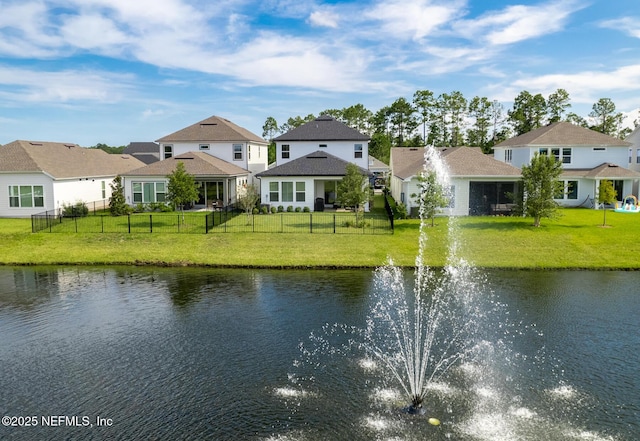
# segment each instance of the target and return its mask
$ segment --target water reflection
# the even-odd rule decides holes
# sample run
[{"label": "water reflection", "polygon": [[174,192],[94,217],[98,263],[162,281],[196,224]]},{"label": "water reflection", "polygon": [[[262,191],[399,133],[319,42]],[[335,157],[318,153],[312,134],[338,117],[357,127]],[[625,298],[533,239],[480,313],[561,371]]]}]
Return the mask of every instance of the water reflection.
[{"label": "water reflection", "polygon": [[[0,368],[0,414],[5,415],[98,415],[114,419],[112,428],[56,427],[0,428],[0,439],[28,440],[105,439],[363,439],[390,439],[557,440],[632,440],[640,435],[640,336],[637,331],[639,274],[619,272],[530,272],[498,271],[487,273],[487,282],[520,330],[513,342],[514,360],[495,359],[501,369],[492,382],[473,388],[462,380],[473,373],[474,366],[462,366],[458,382],[448,379],[431,387],[429,401],[444,423],[437,428],[394,412],[397,391],[375,387],[376,366],[361,359],[325,357],[313,390],[291,388],[288,377],[298,356],[298,344],[328,325],[364,326],[371,305],[372,275],[370,271],[286,271],[173,268],[50,268],[0,268]],[[469,394],[487,407],[456,410]]]}]

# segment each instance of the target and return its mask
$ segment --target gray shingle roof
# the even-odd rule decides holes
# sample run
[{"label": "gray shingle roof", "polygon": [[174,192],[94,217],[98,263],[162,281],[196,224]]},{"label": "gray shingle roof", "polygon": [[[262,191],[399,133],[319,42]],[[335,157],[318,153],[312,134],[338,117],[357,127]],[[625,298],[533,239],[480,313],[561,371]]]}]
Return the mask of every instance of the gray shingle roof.
[{"label": "gray shingle roof", "polygon": [[18,140],[0,147],[0,172],[5,173],[28,172],[43,172],[57,179],[64,179],[68,178],[114,176],[142,166],[145,164],[129,154],[109,154],[99,149],[90,149],[81,147],[76,144]]},{"label": "gray shingle roof", "polygon": [[[349,162],[322,151],[317,151],[268,170],[261,172],[255,176],[259,177],[284,176],[324,176],[341,177],[346,175],[346,168]],[[360,168],[362,175],[368,175],[368,171],[364,169]]]},{"label": "gray shingle roof", "polygon": [[[456,177],[499,177],[503,176],[516,177],[521,176],[521,170],[509,164],[496,160],[491,156],[483,154],[479,149],[466,147],[454,147],[439,150],[451,176]],[[392,149],[391,155],[393,175],[402,179],[406,179],[420,174],[423,170],[424,158],[424,147],[417,148],[397,147]]]},{"label": "gray shingle roof", "polygon": [[216,116],[212,116],[206,119],[161,138],[157,142],[232,142],[254,142],[268,144],[268,142],[246,129],[237,125],[226,119]]},{"label": "gray shingle roof", "polygon": [[562,174],[562,178],[580,178],[603,179],[636,179],[640,178],[640,173],[618,165],[609,163],[604,163],[592,169],[565,169]]},{"label": "gray shingle roof", "polygon": [[311,121],[291,130],[273,139],[277,142],[292,141],[336,141],[340,140],[349,141],[368,141],[370,137],[327,115],[323,115]]},{"label": "gray shingle roof", "polygon": [[123,153],[129,154],[144,153],[154,153],[159,154],[160,151],[159,144],[152,142],[132,142],[124,149]]},{"label": "gray shingle roof", "polygon": [[568,122],[557,122],[552,124],[542,127],[504,141],[496,146],[499,147],[521,147],[533,145],[536,146],[627,146],[631,145],[630,143],[601,133],[593,130],[581,127]]},{"label": "gray shingle roof", "polygon": [[188,152],[183,154],[147,165],[147,166],[133,170],[123,174],[123,176],[166,176],[172,173],[175,169],[178,162],[183,162],[185,166],[185,170],[196,177],[218,177],[241,176],[249,174],[250,172],[236,165],[223,160],[203,152]]}]

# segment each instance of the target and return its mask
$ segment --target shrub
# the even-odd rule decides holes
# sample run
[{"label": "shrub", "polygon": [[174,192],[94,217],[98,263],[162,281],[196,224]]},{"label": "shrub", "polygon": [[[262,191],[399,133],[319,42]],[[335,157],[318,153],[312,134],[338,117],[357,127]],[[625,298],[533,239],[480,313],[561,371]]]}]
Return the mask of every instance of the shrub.
[{"label": "shrub", "polygon": [[257,213],[258,215],[259,211],[257,207],[254,207],[252,210],[252,214],[256,215]]},{"label": "shrub", "polygon": [[397,219],[405,219],[408,217],[406,205],[402,203],[400,203],[395,206],[395,210],[394,217]]},{"label": "shrub", "polygon": [[297,213],[301,212],[301,207],[295,207],[294,211]]},{"label": "shrub", "polygon": [[275,214],[277,212],[277,208],[274,206],[272,206],[270,210],[272,214]]},{"label": "shrub", "polygon": [[268,214],[268,208],[266,206],[262,206],[264,207],[261,207],[261,213],[264,214]]},{"label": "shrub", "polygon": [[281,205],[280,204],[277,208],[277,211],[280,213],[284,212],[284,207]]},{"label": "shrub", "polygon": [[145,211],[146,209],[146,205],[143,203],[138,203],[134,206],[133,211],[136,213],[141,213]]},{"label": "shrub", "polygon": [[306,205],[303,209],[303,212],[308,213],[310,212],[310,208],[307,206]]},{"label": "shrub", "polygon": [[293,205],[292,207],[291,205],[287,207],[286,211],[289,212],[293,212]]},{"label": "shrub", "polygon": [[75,205],[71,204],[63,204],[63,216],[74,217],[84,217],[88,215],[89,210],[85,202],[77,202]]}]

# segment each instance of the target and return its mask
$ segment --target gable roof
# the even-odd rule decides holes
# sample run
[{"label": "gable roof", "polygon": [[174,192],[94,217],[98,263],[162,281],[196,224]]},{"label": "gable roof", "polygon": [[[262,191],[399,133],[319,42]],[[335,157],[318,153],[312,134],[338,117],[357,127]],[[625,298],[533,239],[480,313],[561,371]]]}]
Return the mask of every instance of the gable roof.
[{"label": "gable roof", "polygon": [[184,163],[186,172],[197,177],[208,176],[217,176],[221,177],[238,176],[244,176],[250,172],[238,166],[203,152],[188,152],[164,160],[155,162],[144,167],[133,170],[123,174],[123,176],[166,176],[172,173],[175,169],[179,161]]},{"label": "gable roof", "polygon": [[108,154],[104,150],[84,148],[76,144],[66,143],[31,141],[18,140],[0,147],[0,173],[44,173],[55,179],[63,179],[85,177],[111,177],[140,167],[145,164],[129,154]]},{"label": "gable roof", "polygon": [[161,138],[156,142],[234,142],[252,142],[268,144],[264,139],[224,118],[216,116],[212,116],[206,119]]},{"label": "gable roof", "polygon": [[[285,176],[324,176],[341,177],[346,175],[346,169],[349,162],[328,153],[321,151],[317,151],[268,170],[258,173],[256,177]],[[360,167],[359,168],[363,175],[368,175],[368,171]]]},{"label": "gable roof", "polygon": [[574,178],[608,179],[636,179],[640,178],[640,173],[611,163],[604,163],[592,169],[569,169],[563,170],[562,177],[567,178],[571,177]]},{"label": "gable roof", "polygon": [[[451,177],[517,177],[521,176],[521,170],[509,164],[496,160],[491,156],[483,154],[478,148],[460,147],[439,149],[442,158]],[[392,174],[404,180],[418,175],[423,171],[425,150],[421,147],[417,148],[397,147],[391,149]]]},{"label": "gable roof", "polygon": [[593,130],[578,126],[568,122],[557,122],[531,131],[504,141],[496,146],[497,147],[550,146],[627,146],[631,145],[630,143]]},{"label": "gable roof", "polygon": [[352,128],[328,115],[323,115],[315,119],[291,130],[273,139],[277,142],[286,141],[336,141],[340,140],[345,141],[368,141],[370,137]]},{"label": "gable roof", "polygon": [[145,153],[154,153],[159,155],[160,149],[159,144],[152,142],[130,142],[128,146],[122,152],[128,154]]}]

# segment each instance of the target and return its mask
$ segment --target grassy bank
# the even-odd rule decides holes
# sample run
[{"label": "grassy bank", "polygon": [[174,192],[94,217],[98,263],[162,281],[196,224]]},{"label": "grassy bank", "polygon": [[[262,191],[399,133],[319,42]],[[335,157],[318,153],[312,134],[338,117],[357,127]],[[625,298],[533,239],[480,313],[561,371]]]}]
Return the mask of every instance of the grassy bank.
[{"label": "grassy bank", "polygon": [[[58,233],[31,233],[29,219],[0,219],[0,264],[10,265],[63,264],[132,264],[291,267],[375,267],[384,263],[389,255],[398,266],[413,266],[417,250],[418,222],[414,220],[398,221],[394,235],[363,235],[252,233],[170,234],[126,233],[92,234]],[[458,241],[461,256],[476,266],[491,268],[519,268],[532,269],[545,268],[640,269],[640,244],[635,238],[640,237],[640,214],[607,213],[607,227],[602,227],[603,211],[583,209],[561,210],[562,216],[555,220],[543,220],[541,228],[533,228],[531,219],[507,217],[468,217],[455,219],[454,237],[449,237],[448,219],[438,218],[434,228],[427,228],[428,235],[426,263],[435,267],[445,264],[448,245],[453,240]]]}]

